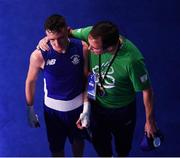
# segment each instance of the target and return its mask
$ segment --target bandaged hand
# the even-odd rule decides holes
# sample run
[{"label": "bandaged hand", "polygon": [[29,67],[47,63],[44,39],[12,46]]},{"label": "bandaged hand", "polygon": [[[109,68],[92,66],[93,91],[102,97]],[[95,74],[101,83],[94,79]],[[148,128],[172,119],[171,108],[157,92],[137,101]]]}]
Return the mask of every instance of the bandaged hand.
[{"label": "bandaged hand", "polygon": [[81,129],[86,128],[88,128],[90,125],[90,106],[89,102],[84,102],[83,111],[80,115],[79,119],[76,124],[77,124],[77,127]]},{"label": "bandaged hand", "polygon": [[89,114],[87,113],[82,113],[80,114],[81,126],[87,128],[88,128],[90,123]]},{"label": "bandaged hand", "polygon": [[40,126],[40,124],[38,119],[38,115],[36,113],[35,115],[34,106],[27,106],[27,112],[28,122],[30,126],[30,127],[35,128],[41,127]]}]

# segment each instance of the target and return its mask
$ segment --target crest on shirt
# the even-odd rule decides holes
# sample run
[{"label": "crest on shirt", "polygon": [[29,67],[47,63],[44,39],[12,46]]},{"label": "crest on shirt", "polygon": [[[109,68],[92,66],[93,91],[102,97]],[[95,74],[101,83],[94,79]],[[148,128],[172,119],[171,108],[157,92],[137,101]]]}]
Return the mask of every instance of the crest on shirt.
[{"label": "crest on shirt", "polygon": [[75,65],[77,65],[80,61],[80,56],[78,55],[75,55],[71,56],[71,62]]}]

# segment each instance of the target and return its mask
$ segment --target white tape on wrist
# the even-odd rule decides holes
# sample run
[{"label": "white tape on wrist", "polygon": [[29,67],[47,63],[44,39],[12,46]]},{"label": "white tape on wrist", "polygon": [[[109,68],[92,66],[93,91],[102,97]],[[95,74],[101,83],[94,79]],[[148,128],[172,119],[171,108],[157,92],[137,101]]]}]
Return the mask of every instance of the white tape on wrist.
[{"label": "white tape on wrist", "polygon": [[83,109],[83,113],[85,113],[89,114],[90,112],[90,104],[87,100],[85,103],[84,101]]}]

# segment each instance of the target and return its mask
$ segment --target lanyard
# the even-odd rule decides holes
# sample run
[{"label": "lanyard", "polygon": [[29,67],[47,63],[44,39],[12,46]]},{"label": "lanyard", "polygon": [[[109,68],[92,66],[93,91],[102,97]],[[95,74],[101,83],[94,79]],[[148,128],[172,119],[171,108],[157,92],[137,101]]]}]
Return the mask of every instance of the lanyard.
[{"label": "lanyard", "polygon": [[105,73],[104,78],[102,78],[101,71],[101,53],[99,56],[99,79],[100,85],[103,89],[103,84],[106,76],[111,66],[115,59],[115,57],[116,57],[118,52],[122,46],[122,44],[118,43],[118,48],[115,53],[110,60],[109,60],[107,69]]}]

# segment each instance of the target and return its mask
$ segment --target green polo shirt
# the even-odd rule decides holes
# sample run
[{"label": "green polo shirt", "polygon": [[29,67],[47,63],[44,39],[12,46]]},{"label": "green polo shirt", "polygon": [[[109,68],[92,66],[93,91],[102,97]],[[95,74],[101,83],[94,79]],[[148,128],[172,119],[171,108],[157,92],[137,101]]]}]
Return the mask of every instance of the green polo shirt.
[{"label": "green polo shirt", "polygon": [[[125,38],[123,40],[123,44],[121,48],[118,52],[116,56],[114,61],[110,67],[105,78],[104,79],[103,87],[105,88],[106,95],[102,97],[97,94],[97,98],[96,99],[101,106],[109,108],[118,108],[126,106],[130,103],[135,99],[136,92],[144,90],[151,87],[148,73],[145,65],[143,56],[142,55],[138,49],[132,42]],[[95,53],[91,52],[90,51],[88,61],[89,59],[89,68],[91,72],[95,73],[99,73],[99,56],[94,54]],[[92,26],[84,28],[73,30],[72,34],[76,38],[78,38],[87,42],[88,42],[88,37],[90,30],[91,32]],[[103,77],[108,67],[108,65],[113,55],[107,52],[101,55],[101,73]]]}]

